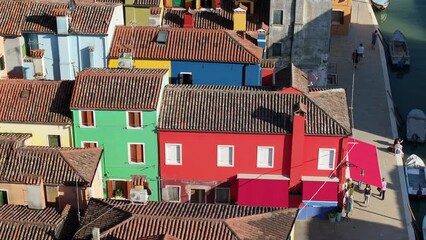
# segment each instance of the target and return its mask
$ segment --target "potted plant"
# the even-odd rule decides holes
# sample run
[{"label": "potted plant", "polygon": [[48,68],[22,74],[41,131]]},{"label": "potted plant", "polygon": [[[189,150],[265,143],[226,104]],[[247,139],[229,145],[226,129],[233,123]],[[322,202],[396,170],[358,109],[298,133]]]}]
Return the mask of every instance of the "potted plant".
[{"label": "potted plant", "polygon": [[330,222],[334,222],[336,221],[337,213],[337,212],[333,210],[334,211],[330,211],[328,214],[328,217]]},{"label": "potted plant", "polygon": [[341,206],[337,206],[335,209],[336,214],[337,212],[336,217],[336,221],[338,222],[342,221],[341,220],[343,209],[343,207]]},{"label": "potted plant", "polygon": [[114,192],[114,197],[117,198],[124,198],[124,194],[123,190],[119,189],[116,189]]}]

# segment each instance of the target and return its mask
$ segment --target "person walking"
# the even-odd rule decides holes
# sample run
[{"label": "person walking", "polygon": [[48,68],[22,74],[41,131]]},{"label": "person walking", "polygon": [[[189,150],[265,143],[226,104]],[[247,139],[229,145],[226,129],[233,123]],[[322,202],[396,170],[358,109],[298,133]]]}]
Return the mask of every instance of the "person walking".
[{"label": "person walking", "polygon": [[400,138],[397,138],[396,142],[394,146],[394,152],[396,155],[400,154],[401,156],[402,159],[403,157],[404,156],[402,142],[404,141]]},{"label": "person walking", "polygon": [[365,50],[363,44],[362,43],[358,46],[357,50],[358,56],[359,59],[358,60],[360,63],[361,61],[362,60],[364,56],[364,52]]},{"label": "person walking", "polygon": [[366,185],[364,189],[364,205],[367,207],[369,205],[369,201],[371,194],[371,188],[369,184],[366,184]]},{"label": "person walking", "polygon": [[359,61],[359,57],[357,51],[357,50],[356,48],[352,54],[352,59],[354,68],[357,68],[357,65]]},{"label": "person walking", "polygon": [[376,29],[372,34],[371,49],[375,50],[373,49],[375,49],[375,45],[377,40],[378,35],[378,31]]},{"label": "person walking", "polygon": [[380,189],[380,194],[381,200],[384,200],[385,196],[385,193],[387,189],[387,181],[386,183],[385,178],[382,178],[382,187]]},{"label": "person walking", "polygon": [[350,214],[353,208],[353,199],[352,194],[349,194],[346,201],[345,210],[345,217],[348,222],[350,218],[349,217],[349,212]]}]

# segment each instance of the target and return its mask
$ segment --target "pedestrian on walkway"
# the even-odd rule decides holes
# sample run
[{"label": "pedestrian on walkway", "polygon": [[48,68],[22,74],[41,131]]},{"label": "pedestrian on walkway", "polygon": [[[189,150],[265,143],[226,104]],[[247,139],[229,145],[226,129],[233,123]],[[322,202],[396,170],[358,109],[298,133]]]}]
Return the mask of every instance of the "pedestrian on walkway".
[{"label": "pedestrian on walkway", "polygon": [[364,189],[364,205],[367,207],[369,205],[369,201],[371,194],[371,188],[369,184],[366,184],[366,185]]},{"label": "pedestrian on walkway", "polygon": [[382,178],[382,187],[380,189],[380,194],[381,200],[384,200],[385,196],[385,193],[387,189],[387,181],[386,183],[385,178]]},{"label": "pedestrian on walkway", "polygon": [[349,193],[349,195],[353,195],[355,188],[355,184],[352,182],[350,186]]},{"label": "pedestrian on walkway", "polygon": [[403,151],[403,147],[402,144],[403,140],[401,138],[397,138],[394,145],[394,151],[396,152],[393,152],[397,155],[401,154],[400,155],[402,159],[404,155]]},{"label": "pedestrian on walkway", "polygon": [[352,54],[352,59],[354,67],[355,68],[357,68],[357,65],[359,61],[359,57],[357,51],[357,50],[356,48]]},{"label": "pedestrian on walkway", "polygon": [[362,60],[364,56],[364,52],[365,50],[363,45],[362,43],[358,46],[357,51],[359,59],[358,61],[361,62],[361,60]]},{"label": "pedestrian on walkway", "polygon": [[349,213],[351,213],[353,208],[353,198],[351,194],[349,194],[346,200],[345,211],[345,217],[348,222],[350,218],[349,217]]},{"label": "pedestrian on walkway", "polygon": [[378,31],[376,29],[372,34],[371,49],[375,50],[373,49],[375,49],[375,45],[377,40],[378,35]]}]

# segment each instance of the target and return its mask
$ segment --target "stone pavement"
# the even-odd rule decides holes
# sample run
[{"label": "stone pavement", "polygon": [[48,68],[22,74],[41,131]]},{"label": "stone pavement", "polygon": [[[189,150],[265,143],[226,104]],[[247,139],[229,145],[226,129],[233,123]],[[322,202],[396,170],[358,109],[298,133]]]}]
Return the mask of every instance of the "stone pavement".
[{"label": "stone pavement", "polygon": [[[347,88],[349,107],[353,102],[353,137],[377,146],[382,177],[385,177],[388,183],[385,200],[380,200],[377,196],[377,190],[373,186],[369,206],[364,208],[362,191],[356,191],[354,195],[354,208],[349,220],[342,218],[341,222],[331,223],[326,219],[312,219],[295,222],[295,240],[306,239],[346,239],[415,239],[411,224],[411,219],[407,207],[409,203],[406,191],[402,161],[387,151],[387,147],[393,144],[393,140],[397,135],[397,130],[392,108],[389,80],[383,46],[378,41],[374,50],[371,47],[371,34],[378,27],[377,22],[368,0],[354,0],[353,4],[350,31],[347,36],[332,36],[329,63],[337,72],[338,87]],[[365,47],[365,56],[356,69],[353,67],[351,54],[361,42]]]}]

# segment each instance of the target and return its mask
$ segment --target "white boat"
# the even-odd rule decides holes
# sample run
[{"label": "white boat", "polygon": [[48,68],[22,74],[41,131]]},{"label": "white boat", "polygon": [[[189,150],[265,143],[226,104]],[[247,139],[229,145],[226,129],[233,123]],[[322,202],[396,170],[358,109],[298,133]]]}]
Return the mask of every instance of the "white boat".
[{"label": "white boat", "polygon": [[379,10],[383,10],[387,8],[389,6],[390,0],[371,0],[372,5],[377,9]]},{"label": "white boat", "polygon": [[405,165],[405,171],[407,186],[408,193],[410,197],[425,197],[426,195],[426,183],[425,168],[426,168],[425,164],[421,158],[414,154],[411,154],[407,159]]},{"label": "white boat", "polygon": [[406,38],[401,31],[397,30],[392,34],[392,38],[389,45],[389,51],[392,65],[400,67],[400,68],[405,67],[410,65],[410,55],[408,47]]},{"label": "white boat", "polygon": [[418,109],[413,109],[408,113],[407,118],[406,128],[407,130],[407,140],[416,143],[421,143],[425,142],[426,134],[426,116],[425,114],[422,110]]}]

